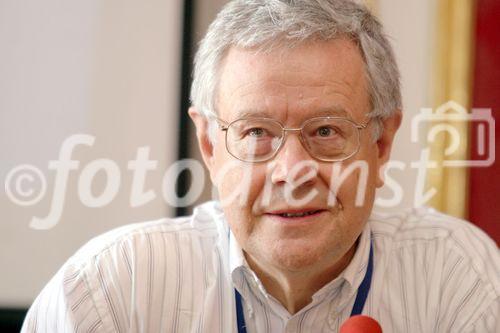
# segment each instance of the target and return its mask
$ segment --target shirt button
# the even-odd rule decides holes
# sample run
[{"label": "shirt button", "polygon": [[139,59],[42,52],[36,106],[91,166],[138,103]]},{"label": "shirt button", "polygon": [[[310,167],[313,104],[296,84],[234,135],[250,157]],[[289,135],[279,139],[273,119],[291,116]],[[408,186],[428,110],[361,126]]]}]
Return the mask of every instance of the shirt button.
[{"label": "shirt button", "polygon": [[254,312],[253,313],[253,308],[249,306],[248,309],[248,314],[250,318],[253,318]]}]

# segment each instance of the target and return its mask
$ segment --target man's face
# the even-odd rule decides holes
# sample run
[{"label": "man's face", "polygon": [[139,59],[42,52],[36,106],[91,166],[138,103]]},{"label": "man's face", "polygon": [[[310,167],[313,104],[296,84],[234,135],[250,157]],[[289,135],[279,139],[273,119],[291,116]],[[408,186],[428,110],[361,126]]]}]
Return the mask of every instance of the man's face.
[{"label": "man's face", "polygon": [[[355,201],[360,175],[359,169],[349,174],[336,192],[336,204],[331,202],[334,191],[330,186],[335,183],[333,167],[336,163],[322,162],[313,158],[301,143],[298,132],[289,132],[283,145],[278,154],[268,162],[250,163],[237,160],[226,151],[224,131],[218,131],[216,143],[213,147],[202,146],[205,161],[218,191],[226,218],[237,240],[249,259],[275,268],[296,271],[326,267],[342,259],[354,245],[366,222],[373,205],[375,189],[383,183],[377,178],[380,165],[386,158],[385,147],[381,153],[380,143],[374,142],[371,134],[373,122],[365,129],[360,131],[360,151],[348,160],[337,163],[343,170],[356,161],[366,161],[368,172],[366,190],[363,204],[357,206]],[[250,50],[235,48],[230,49],[222,65],[217,98],[218,117],[229,123],[243,117],[263,117],[275,119],[288,128],[299,128],[306,120],[320,116],[342,116],[360,124],[367,123],[370,103],[362,56],[354,43],[344,38],[326,42],[308,42],[291,49],[281,48],[268,52],[257,52]],[[305,167],[292,172],[293,168],[305,161],[311,161]],[[298,205],[288,199],[287,193],[297,200],[308,198]],[[307,174],[311,177],[297,185],[295,181]]]}]

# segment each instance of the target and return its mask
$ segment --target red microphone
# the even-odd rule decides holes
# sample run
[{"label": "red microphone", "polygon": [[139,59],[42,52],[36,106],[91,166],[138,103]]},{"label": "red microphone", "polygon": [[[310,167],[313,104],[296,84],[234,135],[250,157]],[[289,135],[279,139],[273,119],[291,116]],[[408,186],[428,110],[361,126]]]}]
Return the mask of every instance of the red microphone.
[{"label": "red microphone", "polygon": [[374,319],[368,316],[360,315],[356,315],[351,317],[341,325],[339,333],[382,333],[382,329],[378,322]]}]

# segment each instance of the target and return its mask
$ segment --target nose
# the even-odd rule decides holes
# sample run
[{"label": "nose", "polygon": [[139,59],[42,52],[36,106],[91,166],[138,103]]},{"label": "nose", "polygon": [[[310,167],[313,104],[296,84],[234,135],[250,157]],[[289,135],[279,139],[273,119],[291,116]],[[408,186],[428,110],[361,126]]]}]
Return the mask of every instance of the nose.
[{"label": "nose", "polygon": [[[296,184],[297,181],[301,184],[312,184],[316,181],[318,165],[317,161],[312,158],[302,143],[298,135],[294,133],[289,133],[286,137],[282,147],[272,161],[273,165],[271,171],[271,180],[273,184]],[[303,177],[308,180],[304,181],[300,181]]]}]

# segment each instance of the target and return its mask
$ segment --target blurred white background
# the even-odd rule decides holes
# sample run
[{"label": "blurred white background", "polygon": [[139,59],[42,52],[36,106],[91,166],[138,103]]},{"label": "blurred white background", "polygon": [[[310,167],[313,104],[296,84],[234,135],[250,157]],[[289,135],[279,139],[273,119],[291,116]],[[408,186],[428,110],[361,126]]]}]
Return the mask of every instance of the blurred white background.
[{"label": "blurred white background", "polygon": [[[151,146],[150,158],[158,161],[158,170],[165,170],[177,157],[177,149],[182,33],[182,0],[155,0],[140,2],[128,0],[87,1],[37,0],[0,0],[0,179],[5,179],[7,172],[17,165],[27,163],[40,168],[47,177],[47,196],[33,207],[20,207],[8,200],[2,189],[0,197],[0,307],[27,307],[45,284],[66,259],[90,238],[107,230],[129,223],[172,215],[173,211],[160,199],[138,208],[130,208],[131,173],[127,171],[127,161],[135,159],[138,147]],[[98,158],[115,160],[122,172],[121,188],[117,196],[108,206],[101,208],[87,208],[80,202],[76,189],[79,171],[70,172],[65,206],[60,224],[50,230],[39,231],[28,228],[32,216],[45,217],[49,213],[55,172],[47,169],[49,160],[57,160],[62,142],[71,135],[79,133],[95,136],[95,143],[92,147],[78,146],[73,153],[73,159],[80,161],[80,171],[88,162]],[[147,179],[146,188],[159,190],[163,174],[151,172]],[[103,191],[104,174],[98,174],[93,185],[95,195]]]}]

